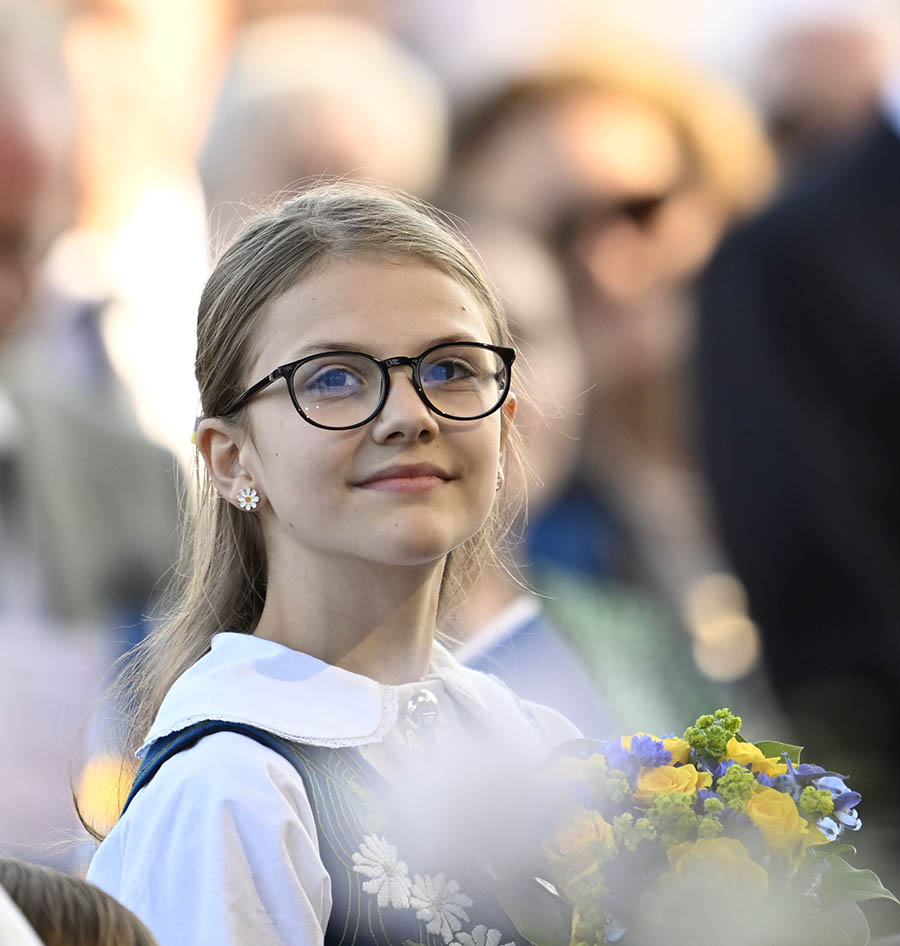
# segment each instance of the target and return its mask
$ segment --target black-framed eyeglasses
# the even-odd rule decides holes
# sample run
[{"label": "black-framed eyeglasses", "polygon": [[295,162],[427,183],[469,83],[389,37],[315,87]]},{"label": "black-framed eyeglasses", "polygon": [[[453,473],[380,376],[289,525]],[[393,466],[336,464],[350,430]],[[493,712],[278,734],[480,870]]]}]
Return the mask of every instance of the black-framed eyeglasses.
[{"label": "black-framed eyeglasses", "polygon": [[517,354],[510,348],[475,342],[452,342],[433,346],[416,357],[398,356],[381,360],[359,351],[333,351],[314,354],[278,367],[248,389],[221,413],[228,417],[280,377],[285,379],[293,405],[302,418],[314,426],[327,429],[344,430],[362,426],[374,419],[386,404],[390,386],[389,369],[398,366],[411,366],[413,386],[423,403],[437,415],[454,420],[475,420],[489,415],[499,409],[508,396],[512,365]]}]

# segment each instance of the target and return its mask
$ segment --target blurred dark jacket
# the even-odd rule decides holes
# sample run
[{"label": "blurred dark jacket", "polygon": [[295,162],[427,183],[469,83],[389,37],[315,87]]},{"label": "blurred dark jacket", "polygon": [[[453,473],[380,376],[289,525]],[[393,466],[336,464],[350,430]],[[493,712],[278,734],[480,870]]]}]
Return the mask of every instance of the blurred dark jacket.
[{"label": "blurred dark jacket", "polygon": [[[876,867],[891,888],[900,889],[900,820],[894,791],[900,774],[900,278],[900,137],[885,120],[849,154],[728,238],[710,266],[703,285],[696,359],[702,445],[721,535],[735,569],[748,590],[750,612],[761,627],[768,666],[777,693],[809,758],[849,775],[864,799],[859,866]],[[883,904],[885,914],[874,930],[895,932],[899,922],[895,906]]]},{"label": "blurred dark jacket", "polygon": [[697,357],[703,449],[722,536],[739,576],[748,588],[751,612],[762,628],[774,683],[786,686],[808,678],[851,675],[877,679],[893,696],[900,685],[900,233],[900,138],[885,122],[839,164],[729,237],[711,265],[703,286]]}]

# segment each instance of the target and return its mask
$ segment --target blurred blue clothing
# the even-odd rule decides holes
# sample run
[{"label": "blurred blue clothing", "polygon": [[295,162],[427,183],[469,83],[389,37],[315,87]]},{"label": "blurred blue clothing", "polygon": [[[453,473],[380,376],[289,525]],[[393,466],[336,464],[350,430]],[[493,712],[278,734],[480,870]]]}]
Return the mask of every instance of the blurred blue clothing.
[{"label": "blurred blue clothing", "polygon": [[593,490],[576,478],[556,501],[545,510],[530,524],[525,539],[527,559],[531,567],[540,569],[545,567],[598,579],[606,579],[615,575],[623,538],[612,514]]},{"label": "blurred blue clothing", "polygon": [[615,721],[585,670],[581,658],[546,616],[537,600],[523,598],[512,604],[507,613],[513,618],[479,648],[479,637],[462,648],[457,655],[461,662],[474,669],[499,677],[522,698],[548,706],[561,712],[579,727],[586,736],[607,736],[615,731]]}]

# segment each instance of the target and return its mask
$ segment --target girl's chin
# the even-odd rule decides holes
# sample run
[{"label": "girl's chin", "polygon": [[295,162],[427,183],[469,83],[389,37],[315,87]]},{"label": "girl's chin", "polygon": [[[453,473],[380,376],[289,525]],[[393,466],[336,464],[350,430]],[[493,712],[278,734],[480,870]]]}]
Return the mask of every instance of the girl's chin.
[{"label": "girl's chin", "polygon": [[405,536],[395,533],[385,537],[378,544],[377,550],[373,550],[372,558],[387,565],[398,566],[428,566],[442,563],[450,551],[464,543],[472,534],[468,533],[461,537],[457,535],[451,536],[425,535],[421,533],[411,536]]}]

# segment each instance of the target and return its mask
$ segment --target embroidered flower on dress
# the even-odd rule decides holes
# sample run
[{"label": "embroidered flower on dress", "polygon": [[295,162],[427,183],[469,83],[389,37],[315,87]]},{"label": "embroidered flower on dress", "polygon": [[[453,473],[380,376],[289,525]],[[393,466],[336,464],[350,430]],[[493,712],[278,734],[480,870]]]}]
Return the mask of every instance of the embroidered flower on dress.
[{"label": "embroidered flower on dress", "polygon": [[409,901],[410,907],[417,910],[417,919],[426,921],[426,929],[429,933],[441,935],[445,942],[449,944],[462,926],[461,921],[468,921],[467,907],[471,907],[473,902],[468,896],[459,892],[459,884],[452,880],[445,881],[443,873],[433,877],[417,875],[413,884]]},{"label": "embroidered flower on dress", "polygon": [[[474,928],[471,934],[463,932],[457,933],[457,942],[463,946],[498,946],[501,936],[501,932],[496,929],[489,929],[483,925],[479,925]],[[506,946],[517,946],[512,942],[503,945]]]},{"label": "embroidered flower on dress", "polygon": [[408,876],[408,868],[406,863],[398,860],[396,847],[379,835],[366,835],[358,851],[351,856],[354,864],[353,870],[371,879],[363,882],[362,887],[365,892],[377,895],[377,905],[382,908],[389,905],[398,909],[410,908],[410,896],[411,882]]}]

